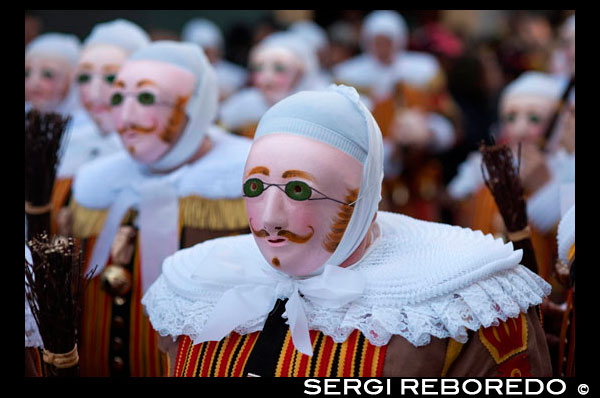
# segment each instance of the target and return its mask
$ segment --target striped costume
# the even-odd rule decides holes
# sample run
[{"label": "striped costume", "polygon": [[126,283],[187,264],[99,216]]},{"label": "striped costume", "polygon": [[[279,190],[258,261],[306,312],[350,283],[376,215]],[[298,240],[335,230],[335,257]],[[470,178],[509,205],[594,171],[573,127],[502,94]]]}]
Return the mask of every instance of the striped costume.
[{"label": "striped costume", "polygon": [[[166,370],[165,357],[159,352],[157,336],[141,306],[144,267],[141,260],[141,230],[135,237],[134,252],[129,264],[120,264],[130,275],[131,289],[122,295],[111,295],[103,288],[102,273],[91,279],[85,292],[80,347],[81,376],[162,376]],[[179,248],[185,248],[208,239],[248,232],[245,203],[240,194],[239,184],[243,170],[243,164],[250,142],[219,130],[211,130],[212,148],[206,155],[188,166],[179,182],[179,189],[185,193],[178,192],[178,219]],[[82,173],[77,175],[74,184],[74,195],[70,205],[73,215],[73,229],[75,237],[81,239],[85,254],[87,269],[91,269],[90,259],[97,239],[103,229],[112,204],[110,194],[140,179],[135,163],[126,153],[107,159],[103,159],[82,169]],[[138,230],[139,214],[137,208],[131,207],[120,222]],[[108,257],[105,266],[112,264],[112,259]]]},{"label": "striped costume", "polygon": [[[157,337],[141,307],[141,289],[139,244],[136,240],[136,249],[132,262],[129,266],[133,285],[131,290],[124,300],[117,299],[106,293],[102,287],[100,275],[91,279],[84,298],[84,310],[82,316],[82,335],[80,347],[81,376],[111,376],[112,372],[118,370],[132,376],[161,376],[166,369],[164,359],[158,350]],[[206,239],[247,232],[247,221],[243,199],[230,199],[212,200],[195,196],[180,198],[181,247],[187,247]],[[82,208],[74,201],[72,205],[76,221],[74,232],[76,237],[84,239],[87,265],[97,235],[107,211],[96,211]]]}]

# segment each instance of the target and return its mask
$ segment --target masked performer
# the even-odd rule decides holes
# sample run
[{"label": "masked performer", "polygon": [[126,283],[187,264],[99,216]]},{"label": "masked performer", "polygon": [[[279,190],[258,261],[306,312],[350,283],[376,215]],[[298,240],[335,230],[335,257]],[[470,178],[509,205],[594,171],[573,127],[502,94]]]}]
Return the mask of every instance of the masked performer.
[{"label": "masked performer", "polygon": [[96,25],[85,40],[78,60],[75,79],[78,89],[79,99],[85,110],[76,113],[72,121],[64,154],[59,165],[53,196],[53,209],[54,213],[53,228],[62,235],[71,235],[72,215],[66,207],[70,199],[73,177],[79,168],[89,161],[121,151],[123,147],[113,125],[109,105],[109,91],[117,73],[126,59],[132,52],[149,44],[149,37],[140,27],[128,21],[121,19]]},{"label": "masked performer", "polygon": [[[520,176],[527,200],[527,211],[530,224],[533,228],[531,237],[535,252],[540,275],[548,280],[553,262],[552,256],[556,249],[554,230],[560,218],[559,186],[569,181],[574,181],[574,156],[560,149],[546,156],[540,149],[540,141],[544,139],[543,135],[556,109],[564,84],[562,80],[540,72],[526,72],[504,89],[500,101],[500,118],[501,122],[498,143],[509,145],[517,156],[517,145],[521,143],[521,157]],[[458,224],[487,233],[492,233],[498,236],[502,234],[504,228],[492,196],[483,183],[481,172],[481,157],[479,153],[471,153],[463,164],[459,166],[458,173],[448,186],[448,192],[454,198],[462,201],[458,217]]]},{"label": "masked performer", "polygon": [[329,68],[331,63],[329,39],[325,30],[320,26],[314,22],[309,20],[300,20],[290,25],[289,30],[290,32],[298,34],[301,38],[311,45],[317,55],[319,63],[319,74],[324,81],[331,82],[332,78]]},{"label": "masked performer", "polygon": [[126,151],[85,165],[76,176],[73,188],[74,232],[77,237],[86,239],[90,266],[99,265],[85,296],[81,350],[81,375],[107,376],[111,375],[156,376],[163,374],[164,364],[157,348],[156,334],[143,313],[140,302],[143,293],[159,274],[161,261],[178,249],[215,237],[248,231],[244,204],[238,184],[250,144],[249,140],[229,134],[211,124],[217,112],[218,91],[215,73],[199,47],[193,44],[159,41],[133,53],[127,60],[115,78],[110,96],[111,110],[115,125]]},{"label": "masked performer", "polygon": [[46,33],[36,38],[27,45],[25,51],[25,90],[26,112],[31,106],[42,112],[51,112],[60,113],[64,115],[71,114],[75,111],[78,105],[76,91],[71,83],[74,77],[78,58],[80,44],[78,38],[73,35],[57,33]]},{"label": "masked performer", "polygon": [[288,32],[278,32],[268,36],[259,43],[250,53],[250,65],[251,79],[253,87],[244,89],[233,95],[224,102],[220,111],[219,122],[223,127],[237,134],[249,137],[253,137],[258,122],[266,110],[275,103],[297,91],[327,87],[325,83],[319,76],[318,60],[312,47],[307,44],[295,34]]},{"label": "masked performer", "polygon": [[196,18],[187,22],[184,26],[182,32],[182,41],[194,43],[200,46],[203,50],[216,72],[219,88],[219,98],[221,102],[246,84],[246,72],[244,68],[223,59],[224,51],[224,38],[218,26],[207,19]]},{"label": "masked performer", "polygon": [[458,112],[446,89],[444,74],[436,58],[426,53],[406,51],[408,32],[403,16],[393,11],[375,11],[365,17],[361,33],[361,43],[364,53],[334,67],[334,77],[337,82],[354,86],[370,101],[374,116],[381,128],[384,137],[386,173],[382,207],[423,219],[439,220],[439,205],[436,200],[442,186],[442,165],[431,156],[452,148],[456,140],[456,128],[458,124]]},{"label": "masked performer", "polygon": [[445,376],[550,375],[550,365],[544,336],[534,308],[550,290],[546,282],[519,264],[522,253],[490,236],[459,227],[422,221],[398,214],[378,212],[383,174],[383,148],[380,130],[354,88],[336,85],[327,90],[299,92],[277,103],[262,117],[244,170],[243,187],[252,234],[216,239],[178,252],[164,261],[162,274],[147,292],[142,301],[156,330],[165,338],[165,348],[171,356],[174,376]]}]

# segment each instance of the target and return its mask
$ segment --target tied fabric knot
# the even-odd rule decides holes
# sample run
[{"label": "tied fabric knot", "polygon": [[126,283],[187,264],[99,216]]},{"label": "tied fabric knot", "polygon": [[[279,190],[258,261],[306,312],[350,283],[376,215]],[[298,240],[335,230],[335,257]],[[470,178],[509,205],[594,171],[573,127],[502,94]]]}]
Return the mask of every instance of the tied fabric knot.
[{"label": "tied fabric knot", "polygon": [[180,179],[188,168],[187,164],[174,172],[164,176],[149,175],[143,179],[123,188],[119,191],[108,212],[106,220],[92,252],[90,267],[98,265],[92,277],[98,275],[104,268],[109,258],[111,246],[123,219],[128,210],[132,208],[139,208],[139,218],[142,291],[145,292],[160,274],[162,262],[179,248],[179,208],[177,186]]},{"label": "tied fabric knot", "polygon": [[[196,344],[207,341],[220,341],[238,327],[258,318],[266,316],[272,309],[278,298],[288,298],[285,308],[285,313],[294,345],[296,349],[306,355],[312,356],[313,352],[305,309],[305,300],[328,307],[339,308],[359,298],[364,291],[365,283],[360,272],[327,264],[321,274],[303,279],[293,277],[272,269],[264,268],[254,275],[247,275],[246,283],[235,285],[241,276],[231,272],[229,279],[234,285],[221,296],[199,335],[194,342]],[[202,284],[202,277],[196,274],[195,278]],[[226,282],[228,278],[222,276],[219,282]]]}]

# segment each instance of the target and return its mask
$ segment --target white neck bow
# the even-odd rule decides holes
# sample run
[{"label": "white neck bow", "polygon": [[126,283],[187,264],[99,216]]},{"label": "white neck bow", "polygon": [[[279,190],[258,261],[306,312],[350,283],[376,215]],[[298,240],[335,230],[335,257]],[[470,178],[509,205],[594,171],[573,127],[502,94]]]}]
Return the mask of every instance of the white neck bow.
[{"label": "white neck bow", "polygon": [[[224,293],[215,306],[196,343],[207,341],[219,341],[239,326],[269,313],[273,308],[278,298],[289,298],[283,315],[287,320],[295,348],[310,357],[313,353],[303,299],[314,301],[332,308],[340,308],[360,297],[365,289],[364,279],[358,271],[327,265],[321,274],[305,279],[293,277],[266,266],[258,268],[250,267],[249,271],[240,273],[234,268],[229,269],[233,272],[223,272],[206,283],[220,283],[236,285]],[[192,279],[202,282],[206,278],[205,274],[193,274]]]}]

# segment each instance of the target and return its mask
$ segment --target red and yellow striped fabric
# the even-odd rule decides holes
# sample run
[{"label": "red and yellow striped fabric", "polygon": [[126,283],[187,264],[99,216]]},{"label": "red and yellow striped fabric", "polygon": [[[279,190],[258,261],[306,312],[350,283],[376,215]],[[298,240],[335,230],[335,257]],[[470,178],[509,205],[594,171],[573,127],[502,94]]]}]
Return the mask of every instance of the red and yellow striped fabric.
[{"label": "red and yellow striped fabric", "polygon": [[[313,350],[313,357],[302,354],[294,348],[289,330],[281,348],[275,374],[267,376],[286,377],[378,377],[382,375],[386,350],[386,346],[378,347],[370,344],[358,330],[354,331],[344,343],[335,343],[332,338],[317,331],[310,331]],[[239,377],[244,376],[244,368],[260,332],[242,336],[232,331],[230,336],[218,342],[209,342],[193,345],[191,339],[186,335],[180,340],[174,371],[174,377]]]},{"label": "red and yellow striped fabric", "polygon": [[[110,376],[110,363],[109,356],[111,341],[112,297],[102,289],[100,276],[91,279],[84,295],[84,309],[82,313],[82,328],[80,350],[80,364],[81,376],[88,377],[92,376],[105,377]],[[158,350],[158,335],[151,326],[148,318],[143,313],[141,302],[140,254],[138,244],[136,248],[133,273],[133,283],[130,312],[129,345],[129,375],[135,377],[156,377],[164,375],[166,364],[165,356]],[[87,253],[86,264],[88,264],[94,243],[94,238],[88,238],[85,253]]]},{"label": "red and yellow striped fabric", "polygon": [[165,355],[158,350],[158,334],[152,327],[148,317],[144,314],[144,310],[141,302],[143,294],[140,268],[140,259],[139,244],[136,244],[136,251],[134,263],[133,282],[131,299],[130,316],[129,356],[131,376],[143,376],[156,377],[164,375],[167,369]]}]

